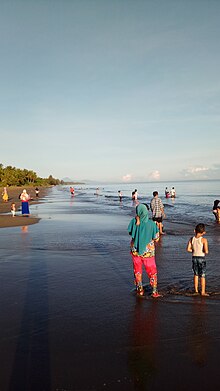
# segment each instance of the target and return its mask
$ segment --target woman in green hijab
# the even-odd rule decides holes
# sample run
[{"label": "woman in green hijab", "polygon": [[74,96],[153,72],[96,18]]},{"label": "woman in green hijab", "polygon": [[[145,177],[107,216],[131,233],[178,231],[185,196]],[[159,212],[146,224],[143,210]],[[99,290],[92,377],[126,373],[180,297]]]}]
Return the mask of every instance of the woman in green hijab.
[{"label": "woman in green hijab", "polygon": [[135,284],[137,289],[137,293],[141,296],[145,295],[142,280],[142,266],[144,266],[147,274],[150,280],[150,284],[152,287],[152,297],[160,297],[160,296],[157,290],[157,269],[155,261],[155,247],[154,242],[159,240],[159,231],[157,225],[151,219],[149,221],[148,210],[145,204],[139,204],[136,208],[136,212],[137,216],[131,220],[128,227],[128,231],[131,236],[131,254],[133,263],[135,280]]}]

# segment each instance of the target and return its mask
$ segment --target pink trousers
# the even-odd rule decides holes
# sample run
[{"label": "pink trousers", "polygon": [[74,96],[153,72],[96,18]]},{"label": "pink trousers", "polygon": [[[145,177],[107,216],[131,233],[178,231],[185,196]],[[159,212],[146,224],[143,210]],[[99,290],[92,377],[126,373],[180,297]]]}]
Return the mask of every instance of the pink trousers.
[{"label": "pink trousers", "polygon": [[137,286],[141,284],[142,284],[142,270],[144,265],[144,267],[146,272],[148,276],[150,281],[150,285],[154,288],[158,287],[157,286],[157,269],[155,261],[155,257],[144,257],[138,256],[131,254],[132,255],[133,267],[134,269],[135,283]]}]

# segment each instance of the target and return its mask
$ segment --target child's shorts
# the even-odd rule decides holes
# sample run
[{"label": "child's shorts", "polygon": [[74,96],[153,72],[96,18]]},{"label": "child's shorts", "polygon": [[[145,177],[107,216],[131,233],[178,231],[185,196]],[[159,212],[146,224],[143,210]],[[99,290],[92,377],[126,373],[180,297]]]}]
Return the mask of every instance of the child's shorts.
[{"label": "child's shorts", "polygon": [[206,273],[206,264],[205,257],[193,256],[192,259],[192,269],[194,273],[195,276],[204,277],[205,277]]}]

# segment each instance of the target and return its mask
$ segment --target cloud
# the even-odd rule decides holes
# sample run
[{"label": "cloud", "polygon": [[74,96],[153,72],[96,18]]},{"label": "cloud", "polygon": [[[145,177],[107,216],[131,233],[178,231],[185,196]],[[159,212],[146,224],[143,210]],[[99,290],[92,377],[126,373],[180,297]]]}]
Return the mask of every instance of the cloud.
[{"label": "cloud", "polygon": [[158,170],[154,170],[154,171],[150,173],[148,177],[149,177],[150,180],[160,180],[160,172]]},{"label": "cloud", "polygon": [[127,182],[131,181],[132,177],[132,175],[131,174],[127,174],[123,176],[122,179],[123,181]]},{"label": "cloud", "polygon": [[220,164],[214,164],[212,169],[214,170],[212,171],[217,171],[215,170],[219,171],[220,169]]},{"label": "cloud", "polygon": [[218,164],[216,164],[211,167],[199,166],[191,166],[187,168],[182,170],[181,173],[183,176],[184,177],[190,179],[219,179],[220,171],[220,165]]},{"label": "cloud", "polygon": [[190,167],[185,171],[188,172],[190,174],[195,174],[207,171],[210,169],[206,167],[201,167],[201,166],[199,167]]}]

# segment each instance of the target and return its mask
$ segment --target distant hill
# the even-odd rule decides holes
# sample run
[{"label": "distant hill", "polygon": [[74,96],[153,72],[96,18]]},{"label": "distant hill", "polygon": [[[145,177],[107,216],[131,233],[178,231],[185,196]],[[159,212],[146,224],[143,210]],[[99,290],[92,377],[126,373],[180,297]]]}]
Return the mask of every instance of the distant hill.
[{"label": "distant hill", "polygon": [[62,182],[66,184],[83,184],[86,182],[82,181],[74,180],[68,177],[66,177],[62,179]]},{"label": "distant hill", "polygon": [[66,183],[73,183],[74,182],[73,179],[72,179],[68,177],[64,177],[66,178],[62,178],[62,181]]}]

